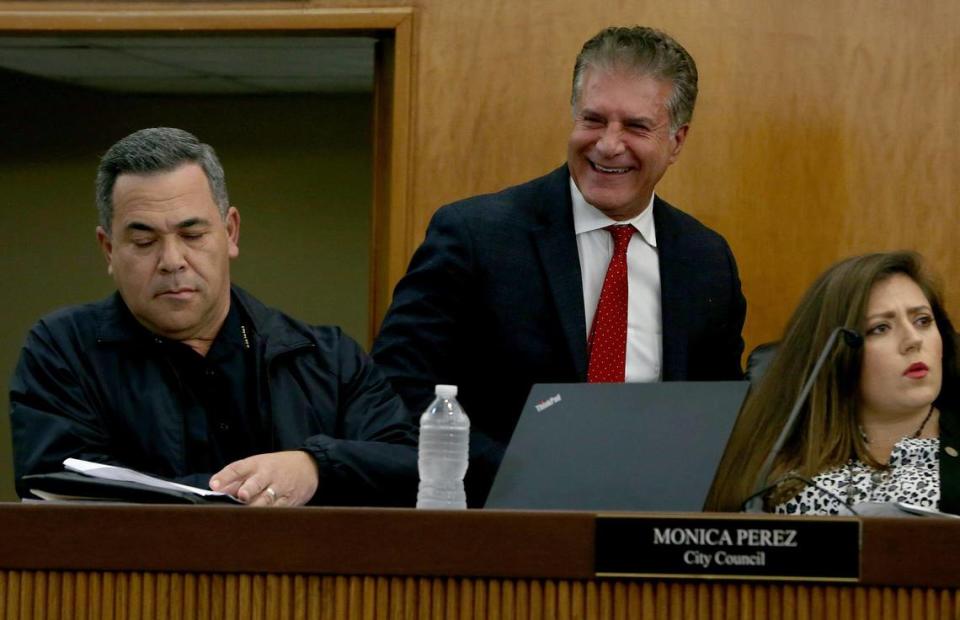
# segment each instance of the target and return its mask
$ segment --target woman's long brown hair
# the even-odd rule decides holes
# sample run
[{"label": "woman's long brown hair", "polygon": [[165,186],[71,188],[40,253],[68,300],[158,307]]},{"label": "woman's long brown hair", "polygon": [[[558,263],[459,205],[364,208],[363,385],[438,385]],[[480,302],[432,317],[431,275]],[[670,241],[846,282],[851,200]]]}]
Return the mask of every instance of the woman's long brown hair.
[{"label": "woman's long brown hair", "polygon": [[[706,510],[739,511],[743,503],[753,492],[761,466],[772,448],[802,387],[831,332],[841,326],[861,331],[871,290],[876,283],[896,274],[903,274],[915,281],[927,297],[943,341],[943,384],[941,399],[956,386],[956,346],[954,330],[944,309],[938,287],[924,269],[920,256],[912,252],[873,253],[851,258],[836,264],[819,277],[803,298],[790,320],[769,368],[749,396],[738,419],[705,506]],[[795,428],[777,458],[767,483],[773,483],[789,472],[807,478],[845,463],[852,455],[873,466],[879,466],[869,453],[858,431],[858,384],[862,362],[862,351],[837,345],[815,382]],[[766,499],[768,507],[791,498],[802,489],[803,484],[789,483],[777,487]]]}]

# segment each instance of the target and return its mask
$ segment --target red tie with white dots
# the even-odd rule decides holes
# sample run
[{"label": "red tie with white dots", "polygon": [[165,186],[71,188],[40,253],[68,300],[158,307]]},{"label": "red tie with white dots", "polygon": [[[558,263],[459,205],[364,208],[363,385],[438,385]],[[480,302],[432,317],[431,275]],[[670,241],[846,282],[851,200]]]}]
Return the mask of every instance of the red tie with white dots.
[{"label": "red tie with white dots", "polygon": [[588,370],[588,383],[600,383],[624,382],[625,375],[628,298],[628,287],[626,254],[630,240],[636,229],[631,225],[613,225],[605,228],[612,234],[614,241],[614,249],[602,287],[588,342],[589,359]]}]

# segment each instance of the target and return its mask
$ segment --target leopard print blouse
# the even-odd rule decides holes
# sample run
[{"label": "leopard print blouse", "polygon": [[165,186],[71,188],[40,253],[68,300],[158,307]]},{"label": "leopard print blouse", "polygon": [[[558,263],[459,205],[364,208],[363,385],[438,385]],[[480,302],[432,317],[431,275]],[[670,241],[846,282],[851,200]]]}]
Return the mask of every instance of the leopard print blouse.
[{"label": "leopard print blouse", "polygon": [[904,437],[894,446],[888,468],[881,470],[872,469],[858,460],[852,459],[845,465],[820,474],[813,478],[814,485],[805,487],[797,496],[776,506],[774,512],[780,514],[851,515],[847,507],[860,502],[903,502],[937,510],[940,498],[940,480],[938,454],[940,442],[938,438],[916,438]]}]

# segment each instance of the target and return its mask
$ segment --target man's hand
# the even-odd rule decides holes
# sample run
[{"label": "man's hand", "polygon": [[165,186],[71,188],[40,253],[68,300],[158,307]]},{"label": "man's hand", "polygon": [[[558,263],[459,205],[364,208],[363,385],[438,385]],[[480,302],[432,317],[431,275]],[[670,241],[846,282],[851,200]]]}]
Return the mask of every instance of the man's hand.
[{"label": "man's hand", "polygon": [[313,497],[318,485],[318,473],[316,464],[312,456],[303,451],[293,450],[255,455],[251,457],[233,462],[212,476],[209,487],[213,490],[233,495],[245,504],[253,506],[299,506],[305,504]]}]

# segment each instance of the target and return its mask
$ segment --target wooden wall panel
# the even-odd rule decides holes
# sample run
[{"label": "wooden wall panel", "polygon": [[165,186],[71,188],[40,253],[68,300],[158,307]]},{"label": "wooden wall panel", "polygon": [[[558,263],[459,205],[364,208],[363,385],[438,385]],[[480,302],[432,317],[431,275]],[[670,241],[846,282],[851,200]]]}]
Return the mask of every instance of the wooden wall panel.
[{"label": "wooden wall panel", "polygon": [[[570,120],[568,102],[571,65],[582,42],[605,25],[644,23],[672,32],[696,56],[701,72],[701,94],[686,151],[661,184],[660,194],[725,234],[738,257],[749,306],[746,334],[748,347],[777,337],[800,295],[825,267],[844,256],[870,251],[908,248],[922,251],[945,280],[949,307],[960,313],[960,251],[955,239],[960,189],[960,4],[950,0],[872,2],[868,0],[791,2],[756,0],[677,0],[667,3],[624,1],[595,4],[569,0],[489,1],[418,0],[415,122],[412,245],[419,243],[432,212],[444,202],[502,187],[544,173],[563,161]],[[347,2],[351,7],[375,3]]]},{"label": "wooden wall panel", "polygon": [[[701,96],[686,151],[661,184],[661,194],[726,235],[738,256],[749,307],[746,335],[750,346],[777,337],[798,298],[817,274],[840,257],[868,251],[911,247],[924,253],[946,278],[952,307],[960,302],[954,283],[960,276],[960,255],[953,240],[960,196],[960,79],[960,5],[953,2],[766,2],[744,0],[719,2],[617,3],[599,14],[592,5],[579,3],[532,3],[524,7],[498,2],[488,11],[457,2],[454,9],[433,2],[424,7],[419,100],[432,102],[431,113],[419,115],[416,207],[421,210],[420,227],[439,203],[464,194],[494,189],[549,169],[563,158],[569,115],[566,103],[570,66],[581,41],[605,24],[642,22],[668,29],[692,51],[701,69]],[[443,106],[443,91],[459,93],[454,107]],[[468,43],[456,45],[467,24],[472,24]]]},{"label": "wooden wall panel", "polygon": [[[570,118],[568,106],[570,71],[581,42],[606,25],[644,23],[672,32],[695,56],[701,70],[701,95],[686,151],[661,184],[660,194],[726,235],[738,257],[748,303],[747,347],[776,338],[799,297],[819,272],[839,258],[868,251],[904,248],[921,250],[944,277],[950,307],[959,307],[960,251],[954,239],[960,188],[960,4],[952,0],[907,1],[837,0],[704,0],[580,2],[573,0],[339,0],[260,4],[278,7],[415,7],[414,50],[410,193],[412,208],[407,242],[396,250],[408,254],[420,241],[431,213],[447,201],[501,188],[546,172],[563,161]],[[144,7],[195,6],[195,2],[142,3]]]},{"label": "wooden wall panel", "polygon": [[593,618],[616,618],[625,620],[740,619],[848,620],[954,618],[960,613],[960,595],[954,590],[786,584],[629,581],[592,581],[342,576],[80,572],[1,571],[0,592],[20,592],[19,598],[7,596],[7,607],[0,609],[0,620],[90,618],[118,620],[164,618],[291,619],[296,618],[386,620],[523,620]]}]

